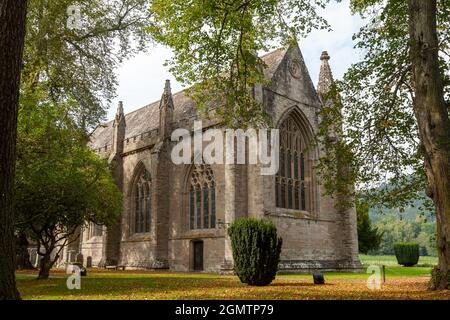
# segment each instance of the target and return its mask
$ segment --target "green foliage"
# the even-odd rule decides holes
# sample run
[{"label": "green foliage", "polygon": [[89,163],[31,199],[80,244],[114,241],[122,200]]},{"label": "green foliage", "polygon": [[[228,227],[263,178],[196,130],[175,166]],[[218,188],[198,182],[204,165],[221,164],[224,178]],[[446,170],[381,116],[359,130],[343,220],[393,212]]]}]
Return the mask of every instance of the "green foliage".
[{"label": "green foliage", "polygon": [[[150,39],[144,28],[150,17],[148,10],[150,0],[123,0],[115,1],[101,0],[97,1],[83,0],[37,0],[28,2],[27,25],[21,80],[21,106],[27,103],[35,107],[41,103],[65,104],[68,108],[67,115],[73,118],[78,126],[85,130],[95,127],[104,116],[111,100],[114,97],[117,83],[114,71],[120,62],[146,47]],[[74,5],[79,6],[81,13],[81,29],[71,29],[67,27],[68,15],[68,8]]]},{"label": "green foliage", "polygon": [[[355,181],[371,206],[383,206],[400,208],[409,206],[418,199],[424,200],[427,207],[431,207],[431,201],[425,197],[426,181],[423,164],[423,152],[421,148],[417,125],[413,109],[414,87],[409,49],[408,1],[400,0],[351,0],[351,7],[353,12],[360,15],[367,23],[353,36],[357,47],[364,55],[361,61],[355,62],[345,75],[343,80],[336,83],[337,91],[341,93],[342,115],[344,125],[343,138],[352,150],[352,157],[349,161],[356,173]],[[444,83],[449,84],[449,74],[448,55],[450,22],[448,18],[448,0],[439,0],[437,14],[441,72]],[[446,98],[449,99],[450,86],[446,85]]]},{"label": "green foliage", "polygon": [[419,250],[421,255],[436,255],[436,238],[435,234],[436,224],[435,222],[426,222],[423,218],[417,217],[417,219],[413,221],[405,220],[406,219],[401,220],[398,216],[388,215],[374,223],[374,225],[379,231],[383,233],[383,237],[379,249],[371,252],[374,254],[389,255],[394,253],[393,247],[395,242],[414,242],[419,244]]},{"label": "green foliage", "polygon": [[407,267],[413,266],[417,264],[419,259],[419,245],[416,243],[408,243],[404,242],[402,243],[395,243],[394,246],[395,255],[399,264],[403,265]]},{"label": "green foliage", "polygon": [[[107,164],[86,147],[87,131],[98,124],[105,114],[109,103],[115,94],[116,82],[114,70],[122,60],[145,48],[149,38],[143,28],[149,17],[149,0],[93,1],[82,0],[78,1],[62,0],[54,1],[40,0],[28,2],[27,27],[22,66],[18,137],[16,189],[17,228],[25,232],[37,245],[42,256],[58,248],[58,252],[66,244],[76,238],[76,231],[87,221],[103,224],[111,224],[120,211],[121,195],[113,181]],[[68,28],[68,8],[74,4],[81,9],[81,29]],[[46,261],[49,267],[54,262]]]},{"label": "green foliage", "polygon": [[262,51],[267,51],[282,44],[287,45],[295,41],[296,35],[305,35],[313,29],[321,29],[329,27],[325,20],[318,16],[317,9],[324,7],[330,0],[258,0],[254,1],[240,0],[233,1],[211,0],[193,0],[187,5],[184,0],[153,0],[151,7],[153,25],[147,29],[156,41],[173,49],[175,55],[168,63],[177,80],[188,85],[194,85],[188,92],[197,103],[199,111],[208,116],[212,107],[208,103],[213,101],[215,114],[223,119],[228,126],[243,127],[250,125],[256,125],[266,122],[267,118],[258,101],[254,99],[250,89],[257,83],[264,83],[263,70],[265,66],[263,62],[256,54]]},{"label": "green foliage", "polygon": [[410,205],[406,207],[394,208],[383,207],[379,208],[371,208],[369,211],[369,215],[372,221],[376,222],[380,220],[384,217],[388,217],[392,216],[398,219],[412,222],[419,221],[425,223],[430,223],[435,222],[436,218],[435,214],[433,210],[427,207],[427,203],[423,201],[423,197],[422,199],[412,199]]},{"label": "green foliage", "polygon": [[[99,158],[83,144],[83,133],[75,129],[76,125],[66,116],[68,109],[64,106],[56,106],[43,104],[37,108],[21,109],[19,113],[19,122],[17,148],[15,195],[16,211],[16,230],[26,233],[29,238],[38,245],[39,254],[45,257],[55,249],[57,254],[64,246],[77,239],[76,231],[87,222],[93,222],[102,225],[108,225],[114,222],[121,210],[121,194],[114,182],[106,161]],[[48,261],[50,267],[54,262]]]},{"label": "green foliage", "polygon": [[357,164],[352,145],[347,142],[343,137],[343,132],[344,118],[342,112],[341,98],[337,87],[333,83],[323,98],[325,103],[319,112],[319,116],[321,120],[319,123],[319,129],[315,137],[314,144],[319,148],[323,149],[324,153],[315,167],[320,178],[321,183],[324,187],[324,195],[329,195],[337,198],[335,207],[341,210],[345,210],[354,205],[354,201],[356,194],[354,187],[358,177]]},{"label": "green foliage", "polygon": [[362,203],[358,202],[356,207],[357,215],[358,246],[360,252],[366,254],[370,251],[377,250],[379,247],[383,237],[383,233],[378,231],[377,227],[372,227],[370,218],[369,217],[369,207],[366,203]]},{"label": "green foliage", "polygon": [[[409,206],[396,208],[382,207],[373,207],[369,209],[369,217],[372,223],[383,235],[379,248],[371,251],[372,254],[385,255],[390,255],[394,254],[393,245],[397,242],[415,242],[419,244],[420,256],[436,255],[436,220],[434,211],[430,210],[422,197],[415,199],[411,199]],[[389,190],[390,186],[382,188]]]},{"label": "green foliage", "polygon": [[270,284],[276,275],[282,243],[282,239],[277,236],[277,231],[276,227],[271,221],[265,220],[259,220],[252,218],[242,218],[233,222],[229,228],[228,233],[231,239],[234,263],[234,270],[242,282],[251,285],[262,286]]}]

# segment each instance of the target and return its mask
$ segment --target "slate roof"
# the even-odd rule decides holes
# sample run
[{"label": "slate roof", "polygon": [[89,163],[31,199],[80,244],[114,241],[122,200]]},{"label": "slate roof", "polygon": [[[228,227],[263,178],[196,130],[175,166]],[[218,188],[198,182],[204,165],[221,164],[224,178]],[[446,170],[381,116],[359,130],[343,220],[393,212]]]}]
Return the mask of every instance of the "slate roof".
[{"label": "slate roof", "polygon": [[[125,139],[157,129],[159,125],[159,108],[160,100],[152,103],[125,115],[125,121],[126,125],[125,134]],[[177,121],[195,116],[194,103],[186,95],[183,90],[172,95],[173,99],[174,107],[173,121]],[[91,136],[89,147],[95,150],[110,144],[112,139],[113,120],[98,126],[94,131]],[[264,74],[267,79],[271,79],[284,57],[287,50],[286,48],[280,48],[261,57],[267,66],[264,70]]]}]

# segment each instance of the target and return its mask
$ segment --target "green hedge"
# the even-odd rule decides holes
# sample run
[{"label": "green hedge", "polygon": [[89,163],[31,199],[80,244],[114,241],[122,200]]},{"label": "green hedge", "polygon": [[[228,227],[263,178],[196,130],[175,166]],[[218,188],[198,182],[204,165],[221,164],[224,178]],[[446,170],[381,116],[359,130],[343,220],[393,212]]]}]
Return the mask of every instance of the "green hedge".
[{"label": "green hedge", "polygon": [[245,283],[250,285],[261,286],[270,284],[275,277],[277,272],[282,243],[282,239],[277,236],[277,231],[276,227],[271,221],[265,220],[259,220],[252,218],[242,218],[233,222],[228,229],[228,233],[231,239],[233,257],[234,261],[234,270],[242,283]]},{"label": "green hedge", "polygon": [[407,267],[416,265],[418,263],[419,257],[419,245],[416,243],[395,243],[394,246],[394,250],[398,263],[401,265],[407,266]]}]

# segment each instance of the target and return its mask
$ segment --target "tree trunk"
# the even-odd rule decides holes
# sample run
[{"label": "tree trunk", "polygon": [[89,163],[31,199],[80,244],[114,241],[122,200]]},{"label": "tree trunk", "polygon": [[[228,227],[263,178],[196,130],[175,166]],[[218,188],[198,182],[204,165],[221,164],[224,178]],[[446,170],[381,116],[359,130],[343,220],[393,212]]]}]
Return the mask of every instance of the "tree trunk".
[{"label": "tree trunk", "polygon": [[20,232],[19,236],[16,239],[16,269],[18,270],[35,269],[32,265],[30,261],[30,255],[28,251],[29,242],[25,234],[26,233]]},{"label": "tree trunk", "polygon": [[51,269],[53,264],[51,260],[51,251],[48,253],[46,252],[42,259],[41,258],[39,272],[38,277],[37,279],[41,280],[48,279],[49,277],[49,273]]},{"label": "tree trunk", "polygon": [[15,241],[13,228],[14,220],[14,213],[13,209],[16,148],[17,117],[21,63],[24,43],[27,0],[0,0],[0,245],[0,300],[13,299],[21,299],[16,287],[15,278],[15,256],[14,251]]},{"label": "tree trunk", "polygon": [[[40,280],[43,279],[48,279],[49,277],[49,273],[53,266],[59,258],[60,257],[60,253],[63,247],[60,247],[58,251],[57,249],[56,252],[52,260],[52,254],[54,254],[57,247],[54,241],[51,241],[51,243],[43,246],[45,249],[45,253],[41,254],[42,258],[39,265],[39,271],[38,278],[36,278]],[[39,253],[40,252],[38,248],[38,255]]]},{"label": "tree trunk", "polygon": [[420,139],[425,153],[425,166],[428,183],[428,194],[433,200],[436,212],[437,236],[437,246],[439,262],[433,273],[431,284],[431,289],[448,289],[450,272],[450,132],[449,115],[444,98],[442,77],[439,70],[438,59],[438,45],[436,19],[436,0],[409,0],[410,38],[410,53],[413,69],[415,93],[414,110],[418,123]]}]

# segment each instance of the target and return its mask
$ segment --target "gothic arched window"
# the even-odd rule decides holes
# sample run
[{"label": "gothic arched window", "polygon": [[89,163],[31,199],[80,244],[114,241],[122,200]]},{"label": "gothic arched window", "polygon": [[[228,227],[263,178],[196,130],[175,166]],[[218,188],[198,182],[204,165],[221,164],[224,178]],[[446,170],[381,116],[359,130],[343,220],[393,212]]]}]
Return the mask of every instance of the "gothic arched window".
[{"label": "gothic arched window", "polygon": [[150,232],[151,220],[151,177],[149,172],[144,168],[137,178],[133,188],[133,203],[134,221],[134,233],[145,233]]},{"label": "gothic arched window", "polygon": [[215,228],[216,226],[215,188],[215,181],[212,169],[207,165],[202,164],[200,165],[195,165],[191,173],[188,185],[189,191],[189,229],[202,229]]},{"label": "gothic arched window", "polygon": [[103,226],[93,223],[95,222],[90,222],[88,226],[88,238],[90,239],[94,237],[102,236],[103,234]]},{"label": "gothic arched window", "polygon": [[308,177],[309,173],[307,166],[305,164],[305,142],[298,124],[291,115],[280,125],[280,148],[279,159],[280,163],[279,170],[276,176],[276,207],[283,208],[308,211],[310,209],[308,205],[309,201],[310,191],[309,193],[310,186]]}]

